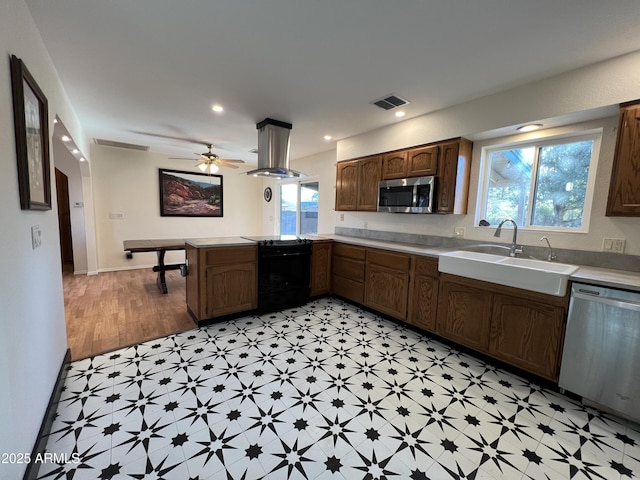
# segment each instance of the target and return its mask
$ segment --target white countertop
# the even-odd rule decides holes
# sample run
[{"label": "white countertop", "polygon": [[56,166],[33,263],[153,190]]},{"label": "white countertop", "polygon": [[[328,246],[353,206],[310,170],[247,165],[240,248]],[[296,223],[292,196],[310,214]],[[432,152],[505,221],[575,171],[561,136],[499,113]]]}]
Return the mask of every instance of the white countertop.
[{"label": "white countertop", "polygon": [[[640,291],[640,273],[587,266],[579,266],[578,270],[570,276],[570,281],[589,283],[615,288],[622,288],[636,291]],[[318,237],[334,239],[333,240],[356,245],[376,247],[401,252],[422,255],[439,257],[441,254],[457,250],[459,248],[450,248],[421,246],[362,238],[339,235],[321,235]]]},{"label": "white countertop", "polygon": [[217,247],[226,246],[239,246],[256,245],[257,242],[237,236],[235,237],[214,237],[204,238],[186,239],[185,243],[194,247],[199,248]]}]

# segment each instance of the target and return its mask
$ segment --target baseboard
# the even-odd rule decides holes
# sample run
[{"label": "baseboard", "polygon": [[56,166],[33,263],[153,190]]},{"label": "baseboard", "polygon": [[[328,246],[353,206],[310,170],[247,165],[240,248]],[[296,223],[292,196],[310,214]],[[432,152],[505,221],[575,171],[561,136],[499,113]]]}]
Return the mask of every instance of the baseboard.
[{"label": "baseboard", "polygon": [[[70,349],[67,349],[61,366],[48,404],[43,419],[38,435],[31,454],[31,459],[41,458],[45,450],[47,442],[56,413],[58,404],[68,371],[68,366],[71,360],[71,356]],[[37,478],[38,471],[40,463],[33,461],[28,464],[24,475],[23,480],[32,480]]]}]

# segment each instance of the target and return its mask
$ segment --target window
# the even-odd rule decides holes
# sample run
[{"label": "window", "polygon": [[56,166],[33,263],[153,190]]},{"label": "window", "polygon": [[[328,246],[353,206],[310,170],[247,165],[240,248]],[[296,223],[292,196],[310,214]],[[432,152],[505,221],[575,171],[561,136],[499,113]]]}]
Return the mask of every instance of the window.
[{"label": "window", "polygon": [[280,235],[294,235],[317,234],[318,230],[318,218],[319,182],[317,181],[298,181],[280,184]]},{"label": "window", "polygon": [[492,226],[507,218],[513,218],[519,227],[537,228],[547,230],[587,231],[600,137],[600,133],[552,139],[544,138],[531,142],[488,148],[483,152],[485,186],[481,191],[482,198],[479,218],[486,221]]}]

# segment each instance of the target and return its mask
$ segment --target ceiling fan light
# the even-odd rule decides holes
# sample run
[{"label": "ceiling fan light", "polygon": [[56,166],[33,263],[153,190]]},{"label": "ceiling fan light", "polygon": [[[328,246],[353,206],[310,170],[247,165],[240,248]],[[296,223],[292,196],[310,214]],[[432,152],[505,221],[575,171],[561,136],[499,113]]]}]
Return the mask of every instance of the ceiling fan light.
[{"label": "ceiling fan light", "polygon": [[206,172],[208,167],[206,163],[204,162],[202,162],[197,165],[197,166],[202,172]]},{"label": "ceiling fan light", "polygon": [[218,172],[219,168],[216,164],[212,163],[209,166],[209,173],[212,174],[216,173]]}]

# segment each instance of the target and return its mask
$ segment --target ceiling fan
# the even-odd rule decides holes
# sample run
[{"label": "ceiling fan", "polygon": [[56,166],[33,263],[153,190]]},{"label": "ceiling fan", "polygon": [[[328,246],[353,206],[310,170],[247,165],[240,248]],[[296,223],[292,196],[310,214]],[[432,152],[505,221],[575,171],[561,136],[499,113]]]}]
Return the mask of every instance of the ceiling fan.
[{"label": "ceiling fan", "polygon": [[[206,144],[209,152],[200,153],[196,153],[200,158],[199,162],[195,165],[203,172],[212,174],[217,172],[220,166],[228,167],[236,169],[239,167],[234,163],[244,163],[244,160],[234,159],[222,159],[216,154],[212,152],[212,144]],[[191,158],[177,157],[170,157],[170,159],[177,159],[192,160]]]}]

